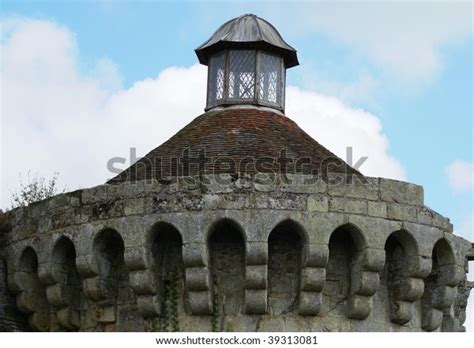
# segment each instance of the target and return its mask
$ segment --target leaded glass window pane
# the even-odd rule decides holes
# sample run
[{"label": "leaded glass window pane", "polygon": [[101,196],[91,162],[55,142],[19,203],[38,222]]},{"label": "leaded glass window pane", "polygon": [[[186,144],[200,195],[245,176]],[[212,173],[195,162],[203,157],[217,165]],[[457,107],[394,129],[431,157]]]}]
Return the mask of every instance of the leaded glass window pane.
[{"label": "leaded glass window pane", "polygon": [[209,65],[209,70],[208,93],[208,105],[213,105],[217,103],[215,102],[224,98],[225,76],[225,71],[224,62],[225,52],[222,52],[211,57]]},{"label": "leaded glass window pane", "polygon": [[229,86],[228,90],[229,94],[229,98],[246,99],[253,99],[255,96],[255,84],[256,52],[253,50],[231,50],[229,53]]},{"label": "leaded glass window pane", "polygon": [[258,105],[274,106],[283,109],[284,105],[285,71],[282,57],[258,50],[226,50],[212,56],[209,63],[209,72],[208,91],[207,108],[222,105],[242,104],[252,103]]},{"label": "leaded glass window pane", "polygon": [[259,99],[270,102],[275,103],[280,103],[281,95],[282,68],[281,58],[277,56],[268,54],[262,52],[260,58],[260,62],[259,66],[260,70],[259,79]]}]

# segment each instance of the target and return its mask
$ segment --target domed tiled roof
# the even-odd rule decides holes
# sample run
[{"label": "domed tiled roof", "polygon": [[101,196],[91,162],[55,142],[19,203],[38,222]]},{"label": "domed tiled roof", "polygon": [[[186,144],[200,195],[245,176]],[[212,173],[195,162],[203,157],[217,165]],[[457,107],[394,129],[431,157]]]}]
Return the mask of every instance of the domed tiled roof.
[{"label": "domed tiled roof", "polygon": [[299,64],[297,59],[296,50],[285,42],[274,26],[265,20],[252,14],[244,14],[225,23],[212,35],[210,39],[197,48],[195,51],[201,64],[207,65],[209,57],[216,52],[226,48],[259,48],[267,50],[280,55],[284,58],[286,68],[290,68]]},{"label": "domed tiled roof", "polygon": [[149,153],[130,167],[108,182],[110,184],[154,178],[160,180],[174,176],[195,176],[205,174],[220,174],[225,173],[234,174],[243,173],[254,174],[259,172],[316,174],[325,176],[325,168],[330,173],[362,175],[352,168],[304,132],[297,124],[281,114],[266,109],[250,108],[229,108],[218,111],[210,111],[199,116],[167,141]]}]

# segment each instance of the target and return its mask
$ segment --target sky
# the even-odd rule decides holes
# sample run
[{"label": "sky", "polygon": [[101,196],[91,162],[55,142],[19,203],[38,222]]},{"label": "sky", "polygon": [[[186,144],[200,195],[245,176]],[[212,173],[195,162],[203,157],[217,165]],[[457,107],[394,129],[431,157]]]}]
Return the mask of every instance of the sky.
[{"label": "sky", "polygon": [[[20,176],[26,181],[28,173],[48,178],[59,171],[59,185],[70,190],[102,184],[110,177],[106,165],[108,159],[119,156],[129,159],[131,146],[142,156],[165,141],[203,111],[205,105],[206,67],[199,65],[193,50],[203,42],[225,21],[245,13],[253,13],[271,22],[289,44],[297,49],[300,65],[287,71],[286,114],[323,145],[345,159],[346,148],[352,146],[355,160],[365,155],[369,158],[360,169],[366,175],[391,178],[416,183],[424,187],[426,205],[452,220],[456,234],[474,241],[473,86],[473,2],[422,1],[340,2],[280,2],[218,1],[210,2],[146,1],[2,1],[0,5],[1,142],[0,207],[5,210],[11,206],[11,195],[19,188]],[[474,331],[471,309],[467,324]]]}]

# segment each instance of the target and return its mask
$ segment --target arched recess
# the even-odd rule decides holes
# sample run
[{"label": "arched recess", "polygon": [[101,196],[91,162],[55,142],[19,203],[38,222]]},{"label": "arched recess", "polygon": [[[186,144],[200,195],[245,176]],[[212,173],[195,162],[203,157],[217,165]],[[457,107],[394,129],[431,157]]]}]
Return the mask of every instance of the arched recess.
[{"label": "arched recess", "polygon": [[38,260],[36,252],[34,251],[32,247],[26,247],[23,251],[20,258],[18,273],[16,274],[17,282],[17,286],[20,291],[17,295],[17,305],[20,311],[29,314],[28,321],[31,328],[36,331],[50,331],[50,307],[47,301],[46,292],[45,288],[40,281],[38,274]]},{"label": "arched recess", "polygon": [[411,320],[413,313],[413,302],[417,301],[422,294],[417,290],[419,287],[416,279],[412,278],[413,267],[416,263],[417,253],[417,246],[416,242],[410,233],[404,230],[400,230],[392,233],[386,240],[385,247],[386,260],[383,272],[381,276],[381,283],[387,289],[388,305],[390,320],[396,324],[403,325]]},{"label": "arched recess", "polygon": [[305,234],[301,227],[295,222],[291,220],[285,220],[277,225],[271,232],[268,238],[268,300],[269,310],[271,315],[279,315],[290,312],[297,309],[300,286],[303,252],[304,238]]},{"label": "arched recess", "polygon": [[365,246],[365,242],[361,232],[357,227],[351,224],[346,224],[333,231],[329,240],[329,256],[326,271],[326,281],[323,288],[323,306],[321,311],[324,316],[330,313],[334,316],[342,317],[346,316],[348,309],[347,305],[353,290],[353,285],[357,277],[360,272],[359,268],[362,251]]},{"label": "arched recess", "polygon": [[447,241],[443,238],[438,241],[434,246],[432,253],[432,268],[430,274],[425,280],[425,287],[423,295],[421,299],[422,311],[422,328],[427,331],[432,331],[438,329],[441,325],[443,321],[443,316],[451,316],[449,309],[453,302],[455,294],[455,291],[452,286],[456,285],[454,281],[456,272],[454,268],[455,264],[455,258],[451,247]]},{"label": "arched recess", "polygon": [[179,331],[178,313],[184,311],[184,291],[185,287],[184,276],[185,272],[183,263],[182,248],[183,244],[181,234],[173,225],[163,222],[159,222],[152,227],[151,236],[152,253],[154,262],[153,266],[157,279],[160,304],[160,325],[161,331]]},{"label": "arched recess", "polygon": [[63,236],[58,240],[53,249],[52,256],[52,273],[56,283],[52,286],[48,287],[48,300],[57,312],[57,319],[60,326],[68,330],[78,330],[81,325],[81,315],[83,299],[82,280],[76,266],[76,252],[73,242],[68,238]]},{"label": "arched recess", "polygon": [[117,321],[118,310],[123,311],[123,314],[131,317],[137,315],[136,310],[136,298],[129,284],[129,275],[124,263],[124,243],[122,238],[117,231],[108,228],[101,231],[95,238],[93,242],[93,253],[99,272],[98,276],[92,281],[92,286],[87,289],[89,293],[88,297],[97,303],[100,309],[97,314],[97,321],[104,323],[112,323]]},{"label": "arched recess", "polygon": [[217,331],[223,329],[224,316],[243,314],[244,300],[245,268],[245,242],[243,232],[241,228],[235,221],[228,219],[222,219],[213,224],[209,232],[208,239],[208,247],[210,258],[210,269],[212,285],[213,303],[213,314],[214,318],[213,329]]}]

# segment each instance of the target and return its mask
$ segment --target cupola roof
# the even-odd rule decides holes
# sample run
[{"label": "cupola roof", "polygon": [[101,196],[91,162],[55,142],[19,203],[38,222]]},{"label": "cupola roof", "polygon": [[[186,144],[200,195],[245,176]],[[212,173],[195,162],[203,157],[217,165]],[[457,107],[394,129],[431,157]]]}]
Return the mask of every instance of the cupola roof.
[{"label": "cupola roof", "polygon": [[150,152],[140,160],[108,182],[112,184],[150,179],[161,180],[178,176],[197,176],[207,174],[255,174],[259,173],[292,174],[309,174],[324,177],[328,174],[341,174],[361,176],[361,174],[320,144],[305,132],[294,122],[282,114],[268,110],[249,107],[247,108],[232,108],[216,111],[209,111],[196,118],[167,141]]},{"label": "cupola roof", "polygon": [[213,54],[219,51],[228,48],[241,49],[256,49],[260,48],[279,55],[283,57],[286,69],[294,66],[299,65],[295,49],[285,42],[274,26],[267,21],[253,14],[244,14],[225,23],[211,36],[211,38],[198,47],[195,51],[201,64],[208,65],[209,57]]}]

